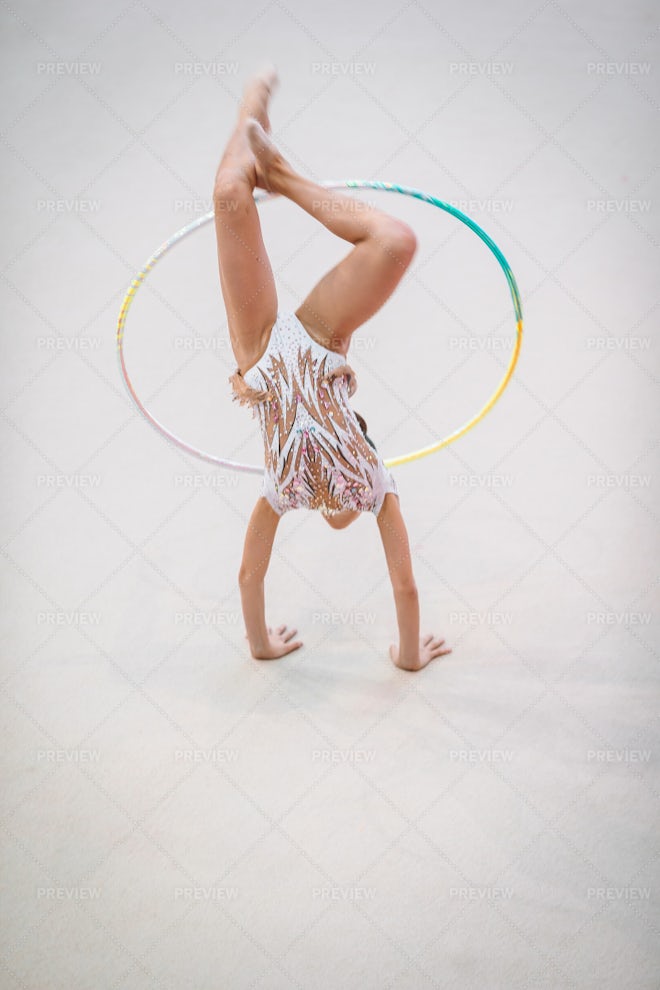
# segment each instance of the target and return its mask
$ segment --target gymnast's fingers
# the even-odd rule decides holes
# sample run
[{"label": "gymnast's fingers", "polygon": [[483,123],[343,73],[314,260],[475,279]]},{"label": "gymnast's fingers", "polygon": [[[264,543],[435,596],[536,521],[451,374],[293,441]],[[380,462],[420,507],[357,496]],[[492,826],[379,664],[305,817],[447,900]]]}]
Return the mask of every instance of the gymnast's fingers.
[{"label": "gymnast's fingers", "polygon": [[434,658],[437,657],[446,655],[452,652],[452,648],[447,648],[443,649],[442,645],[444,641],[443,639],[440,644],[432,648],[432,654]]}]

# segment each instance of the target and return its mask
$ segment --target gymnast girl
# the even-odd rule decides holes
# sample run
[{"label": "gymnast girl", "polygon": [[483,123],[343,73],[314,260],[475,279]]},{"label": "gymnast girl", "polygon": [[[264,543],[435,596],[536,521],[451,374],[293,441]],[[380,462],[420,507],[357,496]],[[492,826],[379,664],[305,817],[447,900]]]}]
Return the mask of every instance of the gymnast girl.
[{"label": "gymnast girl", "polygon": [[[279,80],[275,67],[269,64],[246,83],[237,122],[217,169],[213,193],[215,223],[221,286],[237,370],[229,379],[235,400],[249,407],[258,418],[265,448],[263,489],[249,520],[239,575],[242,608],[251,655],[258,660],[277,659],[303,646],[295,629],[268,627],[265,620],[264,583],[277,527],[283,512],[298,508],[317,509],[333,529],[344,529],[366,511],[376,516],[394,594],[400,642],[390,645],[389,654],[397,668],[418,672],[433,659],[451,652],[435,634],[419,636],[419,604],[406,527],[402,518],[396,484],[367,433],[367,424],[348,402],[357,388],[355,375],[346,358],[353,332],[385,304],[415,255],[417,244],[413,230],[404,222],[351,197],[319,186],[296,172],[276,148],[270,136],[269,102]],[[289,198],[334,234],[354,245],[348,255],[319,281],[295,312],[279,310],[272,269],[265,249],[253,190],[257,187]]]}]

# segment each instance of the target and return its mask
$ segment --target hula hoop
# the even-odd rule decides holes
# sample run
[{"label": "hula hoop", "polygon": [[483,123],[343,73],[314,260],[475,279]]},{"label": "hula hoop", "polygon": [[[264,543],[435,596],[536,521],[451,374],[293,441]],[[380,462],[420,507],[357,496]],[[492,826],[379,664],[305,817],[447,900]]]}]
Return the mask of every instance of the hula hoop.
[{"label": "hula hoop", "polygon": [[[384,460],[385,466],[389,468],[420,459],[438,451],[465,434],[484,418],[500,397],[508,384],[517,362],[522,341],[523,325],[521,302],[515,278],[505,257],[490,236],[473,220],[454,206],[426,193],[393,183],[374,180],[326,180],[319,184],[329,189],[348,188],[383,190],[413,197],[450,213],[474,231],[489,248],[499,263],[506,277],[513,303],[516,322],[516,337],[507,369],[496,389],[478,413],[446,437],[418,450]],[[127,314],[136,292],[160,258],[178,242],[214,218],[213,210],[184,227],[159,246],[130,284],[123,300],[118,319],[116,337],[118,358],[122,377],[131,398],[142,415],[161,435],[187,453],[219,466],[240,472],[262,474],[264,470],[263,466],[239,463],[206,452],[187,443],[160,423],[141,402],[134,389],[127,371],[123,348]],[[256,190],[254,196],[256,203],[273,198],[279,194]]]}]

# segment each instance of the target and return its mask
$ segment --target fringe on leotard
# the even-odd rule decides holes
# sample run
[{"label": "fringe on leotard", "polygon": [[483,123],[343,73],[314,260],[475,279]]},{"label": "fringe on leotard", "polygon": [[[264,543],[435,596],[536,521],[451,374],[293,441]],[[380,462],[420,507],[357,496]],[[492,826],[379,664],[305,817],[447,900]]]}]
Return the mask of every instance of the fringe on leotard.
[{"label": "fringe on leotard", "polygon": [[232,387],[232,401],[236,401],[241,405],[246,405],[250,407],[254,407],[265,401],[271,401],[275,397],[270,389],[256,389],[250,386],[245,382],[239,369],[227,379]]},{"label": "fringe on leotard", "polygon": [[[271,389],[256,389],[246,383],[238,367],[228,380],[232,388],[232,400],[249,407],[254,407],[264,402],[273,401],[276,397]],[[348,384],[348,393],[350,398],[357,390],[357,380],[354,370],[347,364],[342,364],[323,377],[323,382],[330,384],[336,377],[346,376]]]},{"label": "fringe on leotard", "polygon": [[348,394],[350,398],[355,392],[357,388],[357,379],[354,370],[346,363],[339,366],[325,376],[323,380],[328,383],[332,382],[336,378],[342,376],[346,376],[348,385]]}]

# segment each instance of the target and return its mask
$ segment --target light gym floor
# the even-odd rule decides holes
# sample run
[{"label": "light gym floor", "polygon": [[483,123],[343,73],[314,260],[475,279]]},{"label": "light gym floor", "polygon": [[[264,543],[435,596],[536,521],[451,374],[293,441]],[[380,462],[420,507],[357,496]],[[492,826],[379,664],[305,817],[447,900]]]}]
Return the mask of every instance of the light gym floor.
[{"label": "light gym floor", "polygon": [[[278,0],[237,4],[156,0],[95,4],[12,1],[3,7],[3,581],[3,913],[0,982],[7,990],[558,990],[652,990],[659,986],[658,733],[658,14],[651,2],[454,4]],[[379,179],[426,191],[468,214],[496,241],[516,275],[525,321],[520,359],[509,387],[481,424],[434,455],[394,469],[410,535],[424,631],[444,635],[454,651],[415,675],[395,669],[387,654],[397,632],[394,602],[374,517],[336,533],[313,512],[290,512],[281,522],[266,585],[267,620],[297,626],[305,646],[277,663],[249,658],[236,580],[246,523],[260,489],[260,477],[221,470],[168,444],[137,411],[120,376],[114,332],[124,293],[146,260],[171,234],[210,211],[213,176],[245,81],[267,58],[276,61],[282,79],[270,111],[274,137],[292,164],[315,180]],[[415,261],[391,300],[356,333],[348,358],[359,379],[353,403],[385,458],[419,449],[453,432],[483,405],[505,372],[515,337],[514,309],[503,272],[480,238],[447,212],[391,192],[353,192],[412,223],[420,241]],[[165,254],[135,297],[126,326],[125,359],[137,394],[157,419],[189,444],[226,458],[258,465],[263,453],[256,420],[231,400],[227,379],[234,369],[219,283],[212,222]],[[291,203],[279,198],[259,206],[282,309],[292,309],[348,248]]]}]

